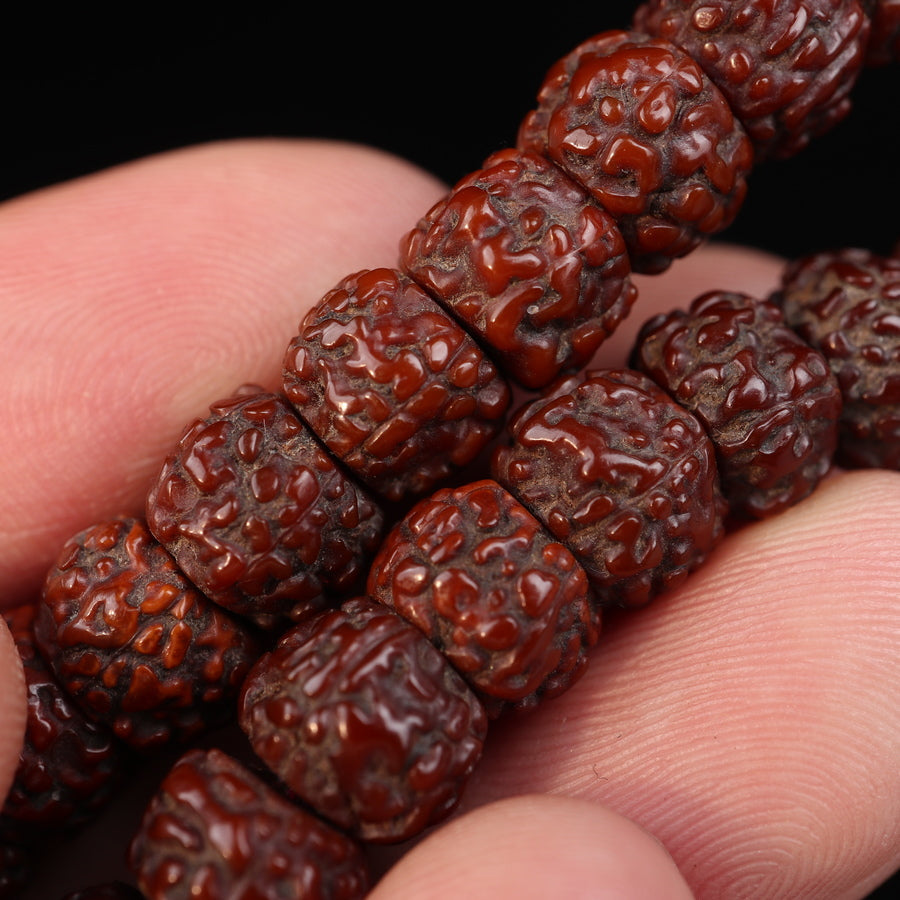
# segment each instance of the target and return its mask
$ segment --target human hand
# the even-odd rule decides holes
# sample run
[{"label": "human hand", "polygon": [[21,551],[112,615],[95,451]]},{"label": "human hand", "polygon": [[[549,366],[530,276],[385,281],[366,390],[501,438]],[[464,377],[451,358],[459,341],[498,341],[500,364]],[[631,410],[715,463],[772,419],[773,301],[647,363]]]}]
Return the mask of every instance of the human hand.
[{"label": "human hand", "polygon": [[[528,717],[496,724],[458,816],[398,859],[373,894],[378,897],[597,896],[822,898],[860,897],[887,877],[900,863],[900,737],[897,696],[900,568],[895,550],[900,484],[897,472],[836,473],[808,500],[778,518],[735,532],[685,586],[607,625],[581,682]],[[198,148],[138,163],[14,201],[0,211],[0,301],[6,325],[0,371],[5,390],[5,426],[0,435],[0,600],[5,606],[35,598],[43,572],[67,536],[113,513],[140,512],[148,483],[187,422],[243,382],[277,386],[282,355],[305,309],[350,271],[394,262],[398,238],[440,194],[441,185],[404,163],[365,149],[313,143],[250,142]],[[640,296],[630,320],[599,354],[598,364],[622,364],[636,327],[657,310],[686,304],[704,289],[726,287],[764,296],[776,283],[781,262],[761,253],[710,246],[679,262],[664,276],[637,278]],[[22,731],[23,703],[7,633],[0,630],[0,790],[9,783]],[[48,875],[55,893],[105,878],[109,846],[76,853],[79,884],[62,884],[65,866]]]}]

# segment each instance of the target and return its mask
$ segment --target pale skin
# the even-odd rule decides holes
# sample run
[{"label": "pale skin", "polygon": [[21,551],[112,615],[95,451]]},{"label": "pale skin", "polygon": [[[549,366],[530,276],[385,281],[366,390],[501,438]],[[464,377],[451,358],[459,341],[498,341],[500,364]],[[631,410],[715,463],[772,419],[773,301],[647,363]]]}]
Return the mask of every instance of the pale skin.
[{"label": "pale skin", "polygon": [[[887,878],[900,864],[900,615],[896,523],[900,517],[900,473],[836,473],[810,498],[784,515],[733,534],[683,587],[605,628],[586,675],[573,689],[531,715],[496,727],[457,817],[401,856],[373,892],[377,898],[570,898],[859,898]],[[0,212],[0,302],[4,323],[0,369],[5,409],[0,438],[0,604],[30,602],[62,541],[85,526],[122,511],[138,512],[155,469],[189,420],[245,381],[276,387],[282,354],[304,311],[341,278],[360,268],[394,264],[399,238],[445,189],[433,179],[404,162],[367,149],[307,142],[241,142],[192,149],[137,163],[10,202]],[[760,253],[719,245],[697,251],[662,276],[638,278],[640,297],[630,322],[599,354],[598,365],[622,365],[634,330],[654,311],[685,305],[702,290],[725,287],[765,296],[776,284],[781,261]],[[21,672],[5,627],[0,628],[0,796],[12,777],[25,724]],[[83,885],[97,880],[86,862]]]}]

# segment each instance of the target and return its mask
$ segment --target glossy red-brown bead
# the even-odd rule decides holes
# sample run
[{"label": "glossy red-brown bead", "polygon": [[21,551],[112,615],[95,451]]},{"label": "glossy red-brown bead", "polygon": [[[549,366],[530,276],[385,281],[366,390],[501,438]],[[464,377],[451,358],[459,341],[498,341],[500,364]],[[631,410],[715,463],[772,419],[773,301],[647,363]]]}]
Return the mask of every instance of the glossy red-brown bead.
[{"label": "glossy red-brown bead", "polygon": [[645,374],[629,370],[598,370],[565,379],[541,397],[523,406],[510,423],[511,443],[496,450],[492,474],[540,520],[554,537],[567,545],[583,565],[600,603],[639,606],[660,592],[675,587],[708,556],[723,535],[725,504],[721,494],[713,445],[698,419],[676,403]]},{"label": "glossy red-brown bead", "polygon": [[494,481],[482,480],[457,488],[443,489],[415,506],[389,533],[373,563],[367,587],[370,596],[397,611],[429,637],[478,694],[493,717],[509,706],[522,710],[532,708],[544,698],[559,695],[575,681],[587,665],[587,650],[596,642],[600,621],[592,603],[585,572],[565,546],[552,538],[537,520],[511,495]]},{"label": "glossy red-brown bead", "polygon": [[370,600],[355,598],[336,611],[326,612],[286,632],[275,649],[261,658],[247,678],[240,700],[239,720],[256,753],[287,786],[322,815],[365,840],[387,843],[408,839],[445,817],[458,803],[464,787],[481,754],[487,723],[485,711],[463,680],[421,632],[392,611]]},{"label": "glossy red-brown bead", "polygon": [[601,33],[578,46],[549,70],[539,94],[537,108],[526,116],[519,130],[518,146],[550,157],[589,191],[617,221],[623,234],[634,272],[658,272],[696,247],[707,236],[719,232],[732,222],[744,199],[752,158],[751,144],[741,124],[734,117],[723,95],[687,53],[665,40],[630,31],[613,31]]},{"label": "glossy red-brown bead", "polygon": [[382,535],[383,515],[377,502],[342,470],[282,396],[248,386],[234,396],[211,406],[209,417],[193,422],[162,466],[147,498],[147,522],[155,537],[169,550],[186,576],[216,603],[266,628],[283,627],[328,606],[363,582],[370,556]]},{"label": "glossy red-brown bead", "polygon": [[31,603],[3,612],[23,664],[26,692],[26,725],[23,745],[13,780],[0,814],[0,818],[11,820],[20,832],[35,836],[53,829],[72,829],[92,819],[109,801],[125,770],[126,758],[123,748],[108,728],[89,719],[61,687],[38,652],[33,626],[36,607]]},{"label": "glossy red-brown bead", "polygon": [[863,64],[870,28],[860,0],[645,0],[635,13],[634,29],[677,43],[697,61],[723,94],[752,139],[757,161],[767,158],[787,158],[804,149],[812,139],[833,128],[850,110],[850,93]]},{"label": "glossy red-brown bead", "polygon": [[284,389],[290,400],[327,447],[368,486],[390,500],[421,496],[437,483],[471,463],[500,430],[510,402],[510,389],[494,363],[473,339],[433,298],[407,276],[395,269],[379,268],[349,275],[310,311],[284,357]]},{"label": "glossy red-brown bead", "polygon": [[129,847],[129,863],[147,900],[192,900],[196,898],[239,900],[362,900],[371,880],[361,848],[354,841],[285,798],[235,759],[218,750],[191,750],[180,758],[165,777],[146,810],[138,832]]},{"label": "glossy red-brown bead", "polygon": [[122,517],[90,527],[67,541],[47,576],[35,623],[35,638],[41,653],[65,691],[89,717],[109,725],[117,737],[135,748],[149,751],[176,739],[187,739],[224,720],[246,672],[258,654],[258,643],[247,628],[196,590],[179,571],[170,555],[153,537],[140,519]]},{"label": "glossy red-brown bead", "polygon": [[634,353],[634,363],[702,421],[715,447],[722,489],[732,513],[739,517],[763,517],[775,514],[809,495],[830,469],[836,447],[841,406],[841,393],[823,355],[803,341],[787,324],[776,305],[737,292],[713,291],[696,298],[687,310],[677,310],[652,318],[640,331]]},{"label": "glossy red-brown bead", "polygon": [[774,301],[780,305],[789,324],[808,342],[824,355],[839,384],[843,399],[837,462],[847,468],[873,467],[900,470],[900,258],[883,257],[861,248],[811,254],[788,265]]},{"label": "glossy red-brown bead", "polygon": [[482,168],[463,179],[422,218],[401,244],[401,261],[407,271],[434,296],[449,307],[490,349],[493,356],[511,378],[527,388],[542,388],[561,373],[583,367],[631,309],[636,295],[624,242],[615,221],[553,163],[533,153],[508,149],[489,156]]}]

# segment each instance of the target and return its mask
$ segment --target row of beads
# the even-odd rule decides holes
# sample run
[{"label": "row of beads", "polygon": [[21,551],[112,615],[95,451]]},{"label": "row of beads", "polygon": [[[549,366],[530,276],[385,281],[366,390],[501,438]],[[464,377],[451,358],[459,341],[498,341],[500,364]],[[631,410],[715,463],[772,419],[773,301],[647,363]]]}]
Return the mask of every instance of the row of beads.
[{"label": "row of beads", "polygon": [[[397,501],[418,496],[472,462],[497,434],[512,394],[499,370],[527,388],[543,388],[585,364],[635,301],[629,271],[657,272],[734,219],[753,157],[791,153],[846,112],[846,96],[866,51],[869,20],[857,2],[801,2],[753,16],[743,4],[651,2],[638,11],[635,32],[606,33],[588,41],[553,68],[515,148],[495,155],[430,211],[403,242],[400,269],[358,273],[345,280],[309,314],[285,359],[285,398],[247,390],[212,408],[212,417],[191,427],[149,494],[148,529],[135,519],[106,523],[72,539],[49,578],[35,636],[69,693],[129,743],[143,749],[196,734],[244,681],[240,717],[260,756],[296,791],[338,824],[369,840],[398,840],[447,815],[480,753],[488,715],[559,693],[578,676],[597,634],[601,602],[639,603],[686,576],[719,540],[724,511],[708,429],[724,409],[735,447],[719,442],[736,484],[755,483],[747,498],[728,497],[743,512],[766,515],[807,494],[825,471],[832,446],[838,401],[829,368],[767,311],[736,296],[704,300],[722,355],[702,377],[669,372],[696,415],[678,406],[645,375],[623,370],[563,381],[515,418],[515,442],[496,456],[494,477],[423,501],[387,538],[370,573],[368,596],[326,611],[357,584],[381,536],[385,518],[374,495]],[[745,354],[765,353],[763,341],[744,347],[759,325],[786,362],[752,427],[737,424],[757,383],[746,377],[735,401],[717,407],[695,387],[726,361],[735,338]],[[165,847],[180,836],[159,823],[175,789],[168,783],[133,850],[144,884],[188,879]],[[241,780],[221,756],[182,761],[179,778],[195,793],[212,771]],[[205,595],[267,630],[301,622],[246,674],[266,639],[208,602]],[[555,444],[597,448],[596,471],[575,454],[561,479]],[[771,104],[790,95],[772,73],[800,81],[806,72],[806,100]],[[762,467],[745,445],[760,442],[760,428],[777,446]],[[664,355],[688,364],[694,349],[645,353],[648,372]],[[791,381],[814,387],[802,409],[790,410]],[[791,474],[769,477],[800,443],[806,448]],[[487,597],[495,610],[488,627],[466,602]],[[604,529],[617,548],[606,558],[597,552],[596,535]],[[323,831],[303,824],[296,832],[321,848]],[[581,489],[600,478],[626,496]],[[348,897],[365,882],[353,864]],[[390,605],[415,622],[415,630],[387,610]],[[453,660],[452,670],[418,627]],[[425,725],[398,733],[397,721]]]}]

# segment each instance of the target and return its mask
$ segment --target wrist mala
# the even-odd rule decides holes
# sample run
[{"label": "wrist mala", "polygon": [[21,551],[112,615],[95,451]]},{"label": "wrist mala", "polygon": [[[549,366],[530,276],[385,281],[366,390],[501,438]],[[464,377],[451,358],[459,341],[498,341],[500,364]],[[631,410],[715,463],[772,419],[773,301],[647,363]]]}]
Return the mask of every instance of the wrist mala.
[{"label": "wrist mala", "polygon": [[[246,384],[187,429],[149,489],[145,519],[123,516],[89,527],[64,545],[36,608],[5,613],[25,663],[30,715],[48,724],[44,746],[27,745],[0,821],[0,834],[25,865],[31,841],[95,814],[109,798],[127,759],[191,740],[235,716],[254,751],[252,760],[187,746],[150,804],[129,856],[145,897],[240,897],[253,884],[257,896],[360,897],[371,885],[361,842],[392,843],[413,837],[451,813],[477,763],[492,719],[529,710],[566,690],[584,672],[607,610],[639,607],[687,579],[735,524],[776,514],[809,495],[833,466],[900,469],[900,260],[857,249],[822,252],[791,263],[771,298],[720,290],[643,324],[627,369],[591,369],[591,359],[637,302],[632,273],[655,274],[728,226],[738,213],[753,166],[791,157],[844,117],[861,67],[888,65],[900,57],[900,2],[797,0],[784,4],[648,0],[636,10],[631,31],[599,32],[551,68],[513,146],[495,153],[447,193],[402,239],[398,267],[351,273],[311,310],[286,350],[281,394]],[[509,417],[516,390],[527,398]]]}]

